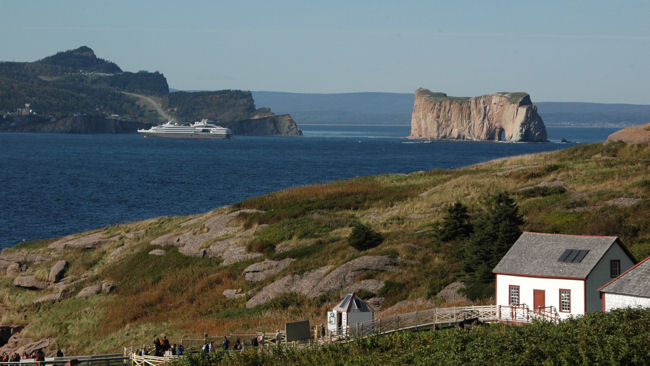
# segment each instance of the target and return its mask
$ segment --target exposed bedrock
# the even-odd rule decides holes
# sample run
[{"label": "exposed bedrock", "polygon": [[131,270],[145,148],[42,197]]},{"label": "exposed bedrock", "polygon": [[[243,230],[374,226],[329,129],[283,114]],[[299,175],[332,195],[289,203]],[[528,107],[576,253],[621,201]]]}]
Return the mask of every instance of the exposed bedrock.
[{"label": "exposed bedrock", "polygon": [[[302,274],[296,274],[288,275],[266,286],[246,303],[246,308],[252,308],[266,303],[283,294],[292,293],[298,293],[312,298],[343,289],[352,284],[364,273],[370,271],[398,271],[398,259],[385,256],[363,256],[346,263],[332,270],[332,266],[328,265]],[[384,284],[373,283],[375,289],[381,288]],[[367,287],[367,283],[359,285],[359,288]]]},{"label": "exposed bedrock", "polygon": [[482,140],[519,142],[539,142],[546,141],[547,135],[544,123],[537,111],[537,107],[532,104],[529,94],[524,93],[499,93],[476,97],[467,98],[463,97],[449,97],[443,93],[434,93],[426,89],[421,88],[415,91],[414,106],[411,123],[411,138],[439,139]]}]

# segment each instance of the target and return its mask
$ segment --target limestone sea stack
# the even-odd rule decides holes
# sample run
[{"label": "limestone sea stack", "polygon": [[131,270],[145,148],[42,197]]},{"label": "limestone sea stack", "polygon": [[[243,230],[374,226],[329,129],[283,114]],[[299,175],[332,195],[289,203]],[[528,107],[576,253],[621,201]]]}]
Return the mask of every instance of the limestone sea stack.
[{"label": "limestone sea stack", "polygon": [[450,97],[443,93],[435,93],[423,88],[418,88],[415,93],[414,106],[411,123],[411,133],[410,138],[429,139],[491,140],[496,141],[523,142],[541,142],[546,141],[547,137],[546,129],[542,119],[537,112],[537,107],[532,104],[530,97],[527,93],[520,92],[512,93],[505,92],[476,97]]}]

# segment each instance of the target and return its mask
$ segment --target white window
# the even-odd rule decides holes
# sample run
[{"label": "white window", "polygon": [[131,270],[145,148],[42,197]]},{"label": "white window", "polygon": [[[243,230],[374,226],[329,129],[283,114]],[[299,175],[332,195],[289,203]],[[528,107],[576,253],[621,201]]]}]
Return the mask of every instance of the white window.
[{"label": "white window", "polygon": [[520,290],[520,286],[509,285],[509,304],[512,305],[519,305],[519,301],[520,297],[519,298]]},{"label": "white window", "polygon": [[560,311],[563,312],[571,312],[571,291],[567,289],[560,289]]}]

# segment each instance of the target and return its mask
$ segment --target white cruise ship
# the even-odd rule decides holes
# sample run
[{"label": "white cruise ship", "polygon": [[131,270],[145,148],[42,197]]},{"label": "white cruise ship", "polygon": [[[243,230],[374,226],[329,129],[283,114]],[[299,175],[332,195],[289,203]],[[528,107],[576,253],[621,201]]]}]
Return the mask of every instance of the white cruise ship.
[{"label": "white cruise ship", "polygon": [[183,138],[198,138],[223,139],[232,138],[232,132],[230,129],[219,126],[206,119],[202,119],[201,121],[195,122],[191,125],[185,125],[171,121],[158,126],[154,126],[149,129],[139,129],[136,131],[146,137]]}]

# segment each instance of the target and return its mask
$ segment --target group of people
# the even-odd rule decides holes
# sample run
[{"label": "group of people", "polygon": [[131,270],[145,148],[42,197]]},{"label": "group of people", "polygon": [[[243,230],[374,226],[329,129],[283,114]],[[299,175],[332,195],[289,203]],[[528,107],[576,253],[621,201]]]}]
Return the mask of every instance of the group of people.
[{"label": "group of people", "polygon": [[[10,355],[5,352],[2,353],[0,362],[19,362],[22,360],[32,360],[37,362],[40,361],[45,361],[45,354],[42,348],[37,350],[33,350],[31,353],[23,352],[22,356],[15,352]],[[57,357],[63,357],[63,355],[59,356],[60,350],[57,353]]]},{"label": "group of people", "polygon": [[167,335],[163,335],[161,340],[160,338],[156,337],[153,342],[152,351],[145,347],[138,352],[141,356],[147,355],[160,356],[158,357],[167,356],[172,356],[174,355],[179,356],[184,354],[184,348],[182,344],[177,346],[176,344],[170,345],[170,343],[166,336]]},{"label": "group of people", "polygon": [[[225,335],[220,347],[225,351],[227,351],[230,349],[241,352],[244,348],[244,343],[241,338],[237,338],[231,349],[231,341]],[[264,347],[266,340],[266,336],[264,331],[261,335],[255,337],[250,340],[250,345],[253,347],[257,347],[259,346]],[[202,348],[203,353],[208,353],[215,352],[215,348],[214,341],[208,341],[208,336],[206,333],[205,338],[205,342]],[[280,331],[281,330],[277,330],[275,336],[272,341],[277,344],[282,341],[282,335]]]},{"label": "group of people", "polygon": [[[5,352],[3,352],[2,355],[0,363],[1,362],[18,362],[21,360],[21,356],[17,353],[15,352],[10,355]],[[23,356],[27,356],[26,354]]]},{"label": "group of people", "polygon": [[[215,352],[215,348],[214,341],[208,341],[206,333],[206,341],[202,347],[202,351],[205,353],[210,353]],[[239,352],[243,351],[243,343],[240,338],[237,338],[235,342],[232,346],[232,350],[239,351]],[[224,351],[231,349],[231,342],[225,335],[222,342],[221,347]]]}]

